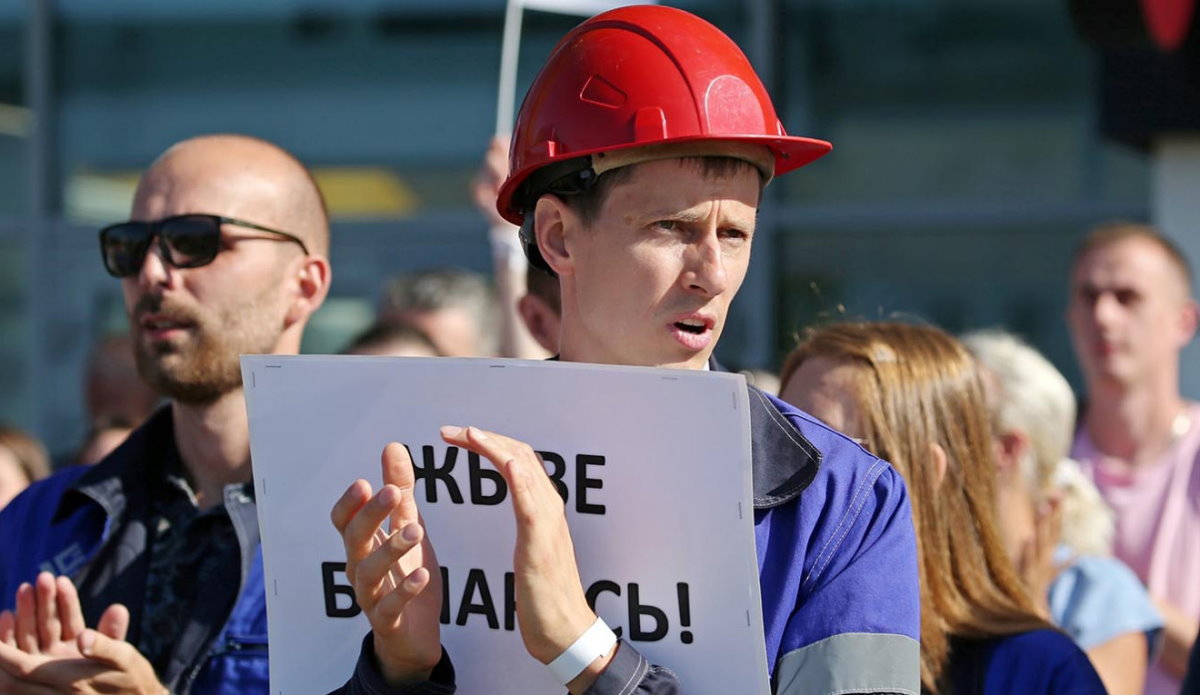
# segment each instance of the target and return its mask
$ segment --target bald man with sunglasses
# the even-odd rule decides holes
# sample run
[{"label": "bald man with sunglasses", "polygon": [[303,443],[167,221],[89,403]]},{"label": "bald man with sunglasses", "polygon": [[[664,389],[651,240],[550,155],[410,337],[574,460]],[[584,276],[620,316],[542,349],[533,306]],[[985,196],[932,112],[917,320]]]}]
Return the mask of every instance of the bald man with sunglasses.
[{"label": "bald man with sunglasses", "polygon": [[304,326],[325,298],[330,283],[328,218],[320,193],[306,169],[291,155],[268,142],[244,136],[218,135],[190,139],[173,146],[156,161],[139,182],[129,221],[105,227],[99,238],[107,272],[120,279],[140,375],[169,401],[97,467],[69,469],[31,488],[0,513],[0,608],[10,609],[0,614],[0,692],[267,693],[266,621],[261,552],[251,477],[248,425],[238,355],[298,353]]}]

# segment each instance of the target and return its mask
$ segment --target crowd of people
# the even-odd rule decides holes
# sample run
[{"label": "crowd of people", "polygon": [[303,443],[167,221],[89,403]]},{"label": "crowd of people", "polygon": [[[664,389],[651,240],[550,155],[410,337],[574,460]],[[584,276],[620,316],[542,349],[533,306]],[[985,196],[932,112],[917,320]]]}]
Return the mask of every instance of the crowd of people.
[{"label": "crowd of people", "polygon": [[[1168,237],[1144,224],[1119,222],[1086,233],[1070,263],[1068,323],[1087,390],[1081,409],[1064,377],[1028,343],[999,329],[956,337],[931,324],[844,320],[808,328],[780,366],[778,390],[767,374],[750,375],[754,523],[768,670],[775,693],[1200,693],[1194,645],[1200,624],[1200,406],[1179,393],[1180,352],[1197,330],[1190,264]],[[45,450],[17,429],[0,432],[0,693],[267,693],[267,614],[239,354],[297,354],[304,328],[330,291],[329,218],[319,189],[303,164],[275,144],[243,135],[203,135],[174,144],[149,166],[138,183],[129,220],[101,230],[102,263],[121,284],[131,333],[105,339],[88,359],[89,438],[71,463],[52,476]],[[399,276],[384,287],[375,322],[343,350],[356,355],[497,356],[700,370],[724,368],[712,358],[733,299],[747,272],[762,187],[828,153],[828,142],[787,135],[755,73],[733,41],[693,14],[662,7],[633,7],[589,19],[562,40],[531,87],[512,137],[492,141],[472,190],[490,228],[494,278],[450,268]],[[518,532],[512,565],[518,627],[530,657],[546,664],[571,693],[694,693],[706,691],[613,634],[585,598],[561,501],[532,447],[498,432],[448,426],[443,439],[492,461],[508,483]],[[440,640],[441,575],[412,490],[416,474],[403,446],[382,451],[382,485],[353,481],[329,513],[346,549],[346,576],[371,627],[344,693],[452,693],[456,667],[473,656],[449,653]]]}]

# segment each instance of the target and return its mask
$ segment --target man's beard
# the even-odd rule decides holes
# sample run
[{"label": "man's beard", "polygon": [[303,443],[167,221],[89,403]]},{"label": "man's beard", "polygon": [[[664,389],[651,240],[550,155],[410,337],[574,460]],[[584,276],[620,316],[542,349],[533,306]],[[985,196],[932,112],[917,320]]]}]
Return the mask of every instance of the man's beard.
[{"label": "man's beard", "polygon": [[135,340],[135,359],[139,373],[143,380],[163,396],[185,404],[206,405],[242,387],[239,354],[272,353],[275,339],[265,336],[246,336],[240,321],[232,317],[242,312],[233,311],[229,317],[200,317],[194,312],[157,297],[145,297],[134,312],[134,332],[140,332],[137,323],[143,313],[162,313],[189,322],[189,339],[181,346],[170,344],[149,345],[142,339]]}]

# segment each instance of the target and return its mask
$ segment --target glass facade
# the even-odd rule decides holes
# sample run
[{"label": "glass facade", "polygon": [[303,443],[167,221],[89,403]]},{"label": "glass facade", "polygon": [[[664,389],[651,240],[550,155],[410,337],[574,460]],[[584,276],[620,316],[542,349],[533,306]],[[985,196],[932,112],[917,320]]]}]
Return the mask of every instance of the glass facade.
[{"label": "glass facade", "polygon": [[[243,132],[279,142],[314,168],[334,212],[333,293],[306,335],[306,352],[334,352],[369,319],[382,282],[391,274],[437,264],[487,270],[490,252],[466,188],[494,126],[504,4],[498,0],[368,2],[363,0],[157,2],[153,0],[0,0],[0,353],[0,418],[33,428],[58,452],[69,450],[82,434],[81,377],[86,350],[99,336],[123,326],[119,287],[100,267],[94,233],[100,224],[126,217],[136,175],[171,142],[203,132]],[[774,368],[800,328],[828,317],[917,316],[954,330],[1004,324],[1027,335],[1073,375],[1062,315],[1067,257],[1074,239],[1091,223],[1112,216],[1145,217],[1150,173],[1143,155],[1105,143],[1095,134],[1095,59],[1071,29],[1065,3],[1002,0],[949,3],[926,0],[712,0],[679,4],[708,18],[736,38],[764,74],[789,131],[833,140],[834,154],[768,188],[752,270],[718,354],[729,365]],[[524,29],[519,94],[558,38],[580,19],[529,11]],[[40,106],[35,129],[31,101]]]}]

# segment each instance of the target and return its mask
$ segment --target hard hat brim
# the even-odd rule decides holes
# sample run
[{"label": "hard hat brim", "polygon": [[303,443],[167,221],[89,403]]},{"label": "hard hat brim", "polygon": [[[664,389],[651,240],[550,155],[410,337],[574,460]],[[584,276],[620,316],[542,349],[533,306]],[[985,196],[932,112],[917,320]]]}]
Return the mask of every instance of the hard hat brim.
[{"label": "hard hat brim", "polygon": [[[498,194],[497,208],[502,217],[518,226],[524,221],[525,211],[514,207],[514,195],[520,186],[535,171],[551,163],[643,148],[661,148],[665,146],[697,144],[708,142],[735,144],[741,146],[762,146],[768,149],[774,157],[774,172],[764,172],[764,181],[780,176],[811,163],[829,153],[833,144],[823,140],[799,136],[745,135],[723,134],[719,136],[700,134],[694,136],[642,143],[633,142],[626,145],[604,147],[575,152],[562,152],[524,171],[514,172],[502,186]],[[630,165],[643,161],[668,158],[667,156],[654,156],[643,158],[622,158]],[[761,170],[762,162],[756,158],[733,155],[737,158],[743,159]],[[617,167],[605,167],[605,171]],[[685,153],[676,156],[689,156]]]}]

